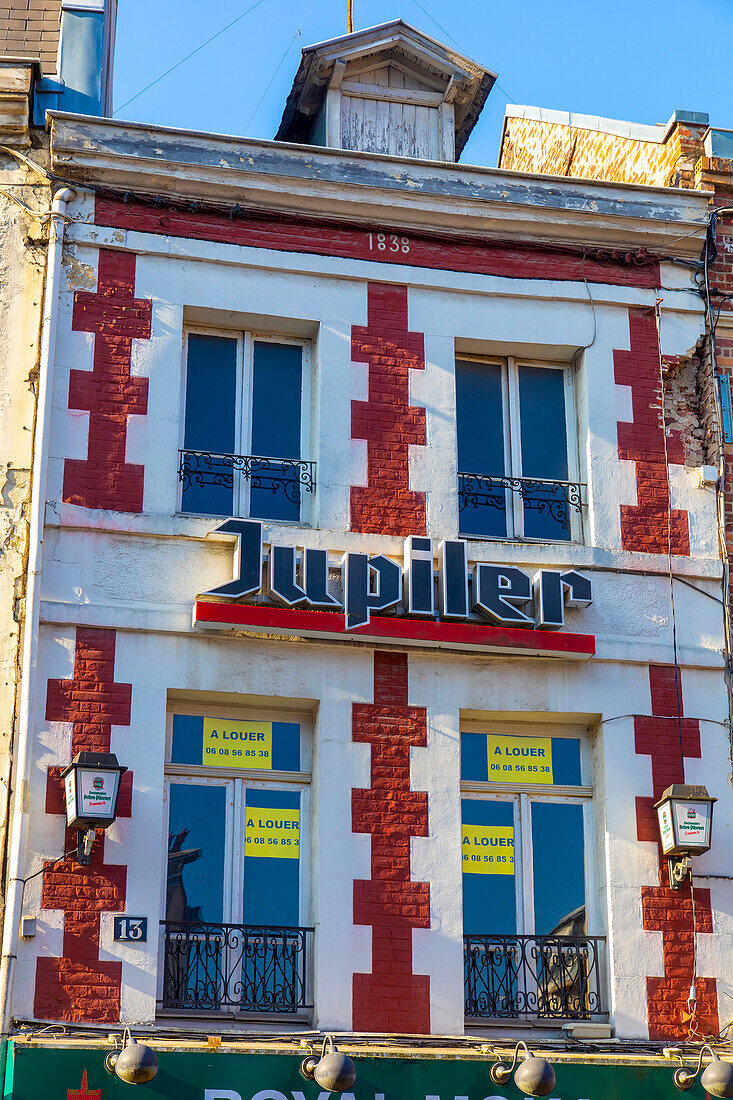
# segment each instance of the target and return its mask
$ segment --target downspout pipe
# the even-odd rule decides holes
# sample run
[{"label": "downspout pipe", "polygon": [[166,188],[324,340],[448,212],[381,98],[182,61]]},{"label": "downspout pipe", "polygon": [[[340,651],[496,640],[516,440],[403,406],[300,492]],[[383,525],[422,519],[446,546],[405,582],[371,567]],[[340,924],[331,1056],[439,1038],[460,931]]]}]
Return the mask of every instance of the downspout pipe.
[{"label": "downspout pipe", "polygon": [[7,1038],[12,1020],[12,992],[22,913],[25,863],[30,815],[29,801],[33,730],[33,694],[35,686],[38,654],[44,521],[53,371],[57,324],[57,306],[61,273],[62,252],[67,204],[76,193],[65,187],[54,195],[50,213],[47,269],[43,303],[38,390],[33,451],[33,465],[25,610],[22,656],[20,705],[15,754],[13,808],[8,863],[8,875],[0,968],[0,1003],[2,1014],[0,1038]]}]

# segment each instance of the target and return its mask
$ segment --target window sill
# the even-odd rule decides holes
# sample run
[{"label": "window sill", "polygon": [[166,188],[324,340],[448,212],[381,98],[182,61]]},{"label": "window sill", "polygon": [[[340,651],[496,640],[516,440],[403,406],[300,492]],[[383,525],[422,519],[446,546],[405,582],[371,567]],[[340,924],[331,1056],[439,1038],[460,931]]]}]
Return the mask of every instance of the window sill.
[{"label": "window sill", "polygon": [[290,1023],[306,1028],[312,1023],[312,1010],[293,1013],[261,1012],[222,1012],[202,1010],[164,1009],[158,1006],[156,1010],[156,1021],[169,1020],[175,1020],[181,1025],[195,1029],[204,1021],[230,1022],[234,1024],[243,1023]]},{"label": "window sill", "polygon": [[518,536],[512,537],[467,534],[459,530],[458,537],[468,542],[483,542],[501,545],[521,545],[544,546],[581,546],[585,545],[582,541],[571,539],[543,539],[527,538]]},{"label": "window sill", "polygon": [[607,1022],[607,1013],[602,1020],[584,1019],[546,1019],[542,1018],[518,1019],[465,1017],[465,1027],[467,1031],[475,1031],[512,1033],[512,1041],[521,1039],[525,1035],[535,1037],[542,1035],[549,1039],[549,1032],[558,1037],[570,1036],[578,1040],[591,1039],[616,1043],[613,1033],[613,1026]]}]

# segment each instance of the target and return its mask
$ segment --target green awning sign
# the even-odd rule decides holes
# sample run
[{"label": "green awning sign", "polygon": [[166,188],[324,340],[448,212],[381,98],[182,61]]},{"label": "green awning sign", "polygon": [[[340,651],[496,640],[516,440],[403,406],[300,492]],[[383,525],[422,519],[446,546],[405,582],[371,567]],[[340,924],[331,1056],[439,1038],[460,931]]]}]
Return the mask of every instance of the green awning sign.
[{"label": "green awning sign", "polygon": [[[155,1079],[139,1091],[141,1095],[179,1100],[328,1100],[337,1096],[321,1091],[316,1083],[306,1081],[298,1074],[301,1056],[218,1052],[206,1049],[199,1051],[158,1051],[159,1071]],[[358,1074],[352,1093],[342,1093],[344,1100],[523,1100],[523,1095],[512,1083],[504,1089],[494,1086],[489,1076],[490,1059],[472,1060],[457,1059],[448,1052],[441,1058],[362,1057],[352,1050]],[[103,1065],[109,1047],[52,1047],[12,1042],[8,1043],[3,1100],[131,1100],[131,1087],[108,1074]],[[553,1100],[669,1100],[673,1097],[672,1072],[675,1065],[619,1065],[553,1062],[557,1080]],[[688,1096],[705,1100],[698,1080]]]}]

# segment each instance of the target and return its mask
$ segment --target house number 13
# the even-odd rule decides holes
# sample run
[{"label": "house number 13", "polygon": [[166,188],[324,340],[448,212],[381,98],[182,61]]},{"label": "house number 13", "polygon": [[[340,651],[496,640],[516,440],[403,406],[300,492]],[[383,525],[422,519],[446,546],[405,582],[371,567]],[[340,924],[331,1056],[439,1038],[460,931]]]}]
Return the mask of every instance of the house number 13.
[{"label": "house number 13", "polygon": [[114,917],[114,941],[126,941],[142,943],[147,941],[147,918],[142,917],[138,918],[126,916]]}]

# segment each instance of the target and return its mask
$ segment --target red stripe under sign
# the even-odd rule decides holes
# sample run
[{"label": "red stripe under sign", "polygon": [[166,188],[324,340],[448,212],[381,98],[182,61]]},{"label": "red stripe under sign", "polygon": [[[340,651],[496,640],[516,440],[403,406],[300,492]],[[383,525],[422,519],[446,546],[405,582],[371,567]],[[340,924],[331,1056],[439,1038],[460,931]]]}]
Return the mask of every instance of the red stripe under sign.
[{"label": "red stripe under sign", "polygon": [[459,650],[490,652],[515,652],[527,655],[560,656],[571,658],[587,658],[595,654],[595,639],[592,635],[490,626],[474,622],[455,623],[397,617],[374,616],[367,625],[346,631],[344,614],[309,610],[292,610],[262,605],[196,600],[194,608],[193,626],[237,629],[264,633],[341,640],[367,640]]}]

